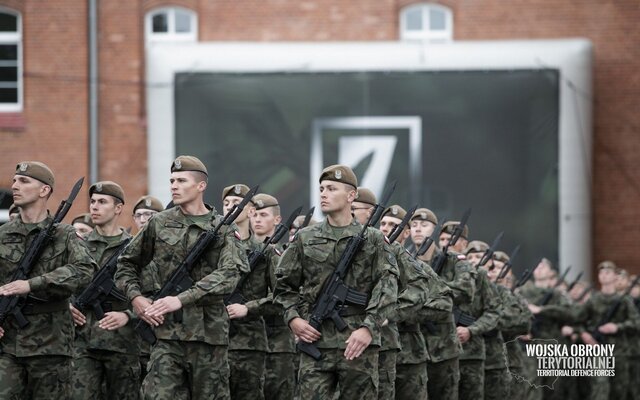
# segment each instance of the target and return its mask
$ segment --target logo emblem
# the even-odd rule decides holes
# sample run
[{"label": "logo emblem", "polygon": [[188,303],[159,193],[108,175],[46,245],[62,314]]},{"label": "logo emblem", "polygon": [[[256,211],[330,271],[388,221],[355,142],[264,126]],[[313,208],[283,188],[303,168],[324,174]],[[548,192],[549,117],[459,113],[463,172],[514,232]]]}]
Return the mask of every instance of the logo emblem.
[{"label": "logo emblem", "polygon": [[174,163],[175,169],[180,169],[182,168],[181,161],[180,159],[176,159]]},{"label": "logo emblem", "polygon": [[19,169],[21,172],[25,172],[27,170],[28,166],[28,164],[26,163],[21,163],[19,167]]},{"label": "logo emblem", "polygon": [[391,212],[393,215],[397,215],[398,213],[398,211],[397,207],[392,207]]},{"label": "logo emblem", "polygon": [[263,208],[264,206],[264,202],[261,200],[257,200],[257,204],[259,208]]},{"label": "logo emblem", "polygon": [[95,190],[98,192],[102,192],[103,187],[102,183],[97,183],[96,186]]},{"label": "logo emblem", "polygon": [[339,169],[335,171],[335,175],[334,173],[336,179],[340,180],[342,178],[342,174],[341,169],[340,171]]},{"label": "logo emblem", "polygon": [[146,199],[144,203],[146,207],[150,207],[151,205],[151,199]]},{"label": "logo emblem", "polygon": [[235,185],[234,189],[234,193],[237,195],[240,195],[241,193],[241,186],[239,185]]},{"label": "logo emblem", "polygon": [[424,212],[422,212],[421,215],[421,219],[426,220],[427,220],[427,214]]}]

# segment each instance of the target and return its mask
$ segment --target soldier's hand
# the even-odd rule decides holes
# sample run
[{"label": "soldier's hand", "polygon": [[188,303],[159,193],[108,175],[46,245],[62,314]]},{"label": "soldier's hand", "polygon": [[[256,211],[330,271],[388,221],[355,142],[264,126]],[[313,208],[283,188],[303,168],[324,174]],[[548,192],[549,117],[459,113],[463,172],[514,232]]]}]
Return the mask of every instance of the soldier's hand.
[{"label": "soldier's hand", "polygon": [[618,332],[618,328],[617,324],[610,322],[603,325],[598,328],[599,332],[603,333],[604,334],[615,334]]},{"label": "soldier's hand", "polygon": [[528,334],[524,335],[520,335],[518,338],[519,340],[528,342],[532,340],[532,336],[531,334]]},{"label": "soldier's hand", "polygon": [[109,330],[113,330],[118,329],[126,325],[129,321],[129,317],[126,313],[122,312],[107,312],[101,321],[100,319],[99,326],[102,329]]},{"label": "soldier's hand", "polygon": [[582,332],[580,336],[582,340],[585,344],[595,345],[599,343],[593,338],[593,337],[590,333],[586,332]]},{"label": "soldier's hand", "polygon": [[321,333],[315,329],[305,320],[302,318],[298,317],[293,319],[289,322],[289,326],[293,333],[301,340],[308,343],[312,343],[316,341],[321,337]]},{"label": "soldier's hand", "polygon": [[80,311],[71,304],[69,304],[70,311],[74,322],[75,326],[83,326],[86,322],[86,316]]},{"label": "soldier's hand", "polygon": [[248,307],[242,304],[231,304],[226,307],[230,319],[235,319],[244,318],[248,313]]},{"label": "soldier's hand", "polygon": [[142,296],[137,296],[131,302],[135,312],[138,317],[149,324],[153,326],[158,326],[163,323],[164,319],[163,317],[152,317],[146,314],[145,313],[146,309],[151,306],[152,302],[148,299]]},{"label": "soldier's hand", "polygon": [[4,333],[4,331],[2,327],[0,327],[0,339],[3,337]]},{"label": "soldier's hand", "polygon": [[564,326],[561,328],[561,332],[562,336],[567,337],[573,335],[574,331],[574,330],[572,327],[568,326]]},{"label": "soldier's hand", "polygon": [[470,339],[471,335],[469,329],[465,327],[460,326],[456,328],[456,333],[459,340],[461,344],[465,343]]},{"label": "soldier's hand", "polygon": [[529,305],[528,303],[528,307],[532,314],[537,315],[535,314],[539,314],[542,308],[539,306],[530,303]]},{"label": "soldier's hand", "polygon": [[21,295],[30,293],[30,286],[27,280],[17,280],[1,286],[0,287],[0,296],[4,296]]},{"label": "soldier's hand", "polygon": [[352,360],[360,356],[364,351],[368,347],[372,340],[372,336],[368,328],[362,327],[351,333],[350,337],[346,340],[347,346],[345,350],[344,355],[347,360]]},{"label": "soldier's hand", "polygon": [[168,296],[154,302],[151,306],[146,309],[145,314],[151,317],[161,317],[166,314],[172,312],[176,311],[182,308],[182,304],[178,297],[172,296]]}]

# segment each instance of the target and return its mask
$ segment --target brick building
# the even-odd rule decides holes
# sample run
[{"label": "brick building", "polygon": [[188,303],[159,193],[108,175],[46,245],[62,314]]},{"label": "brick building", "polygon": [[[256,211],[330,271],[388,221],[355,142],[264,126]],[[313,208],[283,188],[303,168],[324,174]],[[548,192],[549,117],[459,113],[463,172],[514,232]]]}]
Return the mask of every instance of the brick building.
[{"label": "brick building", "polygon": [[[507,2],[494,0],[417,2],[408,0],[310,0],[297,2],[280,0],[146,0],[97,0],[98,118],[98,179],[112,179],[122,183],[126,191],[129,205],[148,190],[147,152],[146,71],[145,46],[154,41],[259,42],[399,41],[423,33],[435,41],[585,38],[592,42],[594,51],[592,216],[593,226],[593,260],[611,259],[638,273],[640,257],[633,249],[640,238],[640,231],[636,225],[640,212],[633,206],[640,193],[640,176],[635,161],[640,143],[637,137],[640,124],[637,101],[640,97],[640,34],[636,28],[640,15],[640,3],[634,0],[606,1],[534,0]],[[0,46],[4,51],[4,74],[0,74],[0,163],[0,188],[9,188],[13,169],[17,160],[36,159],[48,163],[56,173],[59,185],[53,199],[54,205],[79,176],[90,176],[90,151],[89,14],[91,1],[58,0],[45,2],[30,0],[0,0]],[[412,5],[436,4],[434,19],[418,14],[406,18],[422,18],[422,30],[401,18]],[[87,198],[82,197],[74,210],[87,208]],[[129,225],[129,207],[122,222]],[[438,26],[429,27],[428,20]]]}]

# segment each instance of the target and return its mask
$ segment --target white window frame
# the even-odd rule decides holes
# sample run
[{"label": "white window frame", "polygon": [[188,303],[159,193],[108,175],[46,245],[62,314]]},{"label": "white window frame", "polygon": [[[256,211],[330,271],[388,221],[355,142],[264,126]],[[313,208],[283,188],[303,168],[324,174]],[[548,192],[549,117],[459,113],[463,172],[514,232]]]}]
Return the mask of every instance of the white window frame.
[{"label": "white window frame", "polygon": [[[417,3],[403,8],[400,13],[400,36],[402,40],[418,40],[436,42],[449,42],[453,40],[453,14],[450,8],[441,5],[429,3]],[[406,14],[417,9],[421,10],[423,29],[419,31],[411,31],[407,29],[406,22]],[[444,12],[445,16],[445,29],[441,30],[431,30],[429,25],[430,21],[429,10],[436,10]]]},{"label": "white window frame", "polygon": [[[198,37],[198,21],[197,14],[193,11],[187,8],[175,6],[177,7],[164,7],[151,10],[145,15],[145,43],[168,42],[196,42]],[[180,11],[189,14],[192,28],[191,32],[183,33],[176,32],[175,23],[176,11]],[[160,13],[167,13],[168,32],[164,33],[160,32],[153,32],[153,17]]]},{"label": "white window frame", "polygon": [[0,32],[0,44],[13,44],[17,45],[17,102],[13,103],[0,103],[0,112],[21,112],[23,109],[23,79],[22,32],[22,20],[21,15],[19,12],[12,9],[0,6],[0,13],[10,14],[17,18],[16,32]]}]

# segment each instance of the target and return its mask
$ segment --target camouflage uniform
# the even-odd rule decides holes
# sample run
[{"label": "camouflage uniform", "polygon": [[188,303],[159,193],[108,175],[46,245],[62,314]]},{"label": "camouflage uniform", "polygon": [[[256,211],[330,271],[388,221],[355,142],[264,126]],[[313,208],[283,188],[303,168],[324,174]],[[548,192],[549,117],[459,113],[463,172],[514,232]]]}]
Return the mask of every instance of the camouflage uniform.
[{"label": "camouflage uniform", "polygon": [[[229,345],[230,389],[231,397],[238,400],[245,399],[251,400],[258,399],[263,399],[265,364],[267,345],[267,340],[264,321],[257,309],[267,296],[267,291],[269,279],[268,272],[268,259],[259,261],[243,282],[240,292],[248,309],[248,314],[245,318],[231,320],[230,325]],[[251,236],[243,242],[248,251],[259,251],[262,246]]]},{"label": "camouflage uniform", "polygon": [[[71,364],[73,344],[73,322],[68,308],[69,298],[78,288],[89,283],[93,272],[97,268],[82,240],[78,238],[73,227],[62,223],[56,228],[53,240],[45,249],[29,275],[30,294],[23,312],[30,324],[21,330],[11,316],[4,323],[5,334],[0,340],[0,398],[6,399],[21,398],[54,399],[68,399],[71,392]],[[19,218],[0,226],[0,285],[9,282],[28,245],[39,231],[45,228],[53,220],[50,216],[36,225],[26,224]]]},{"label": "camouflage uniform", "polygon": [[[108,331],[99,327],[99,322],[90,309],[85,310],[86,322],[84,326],[76,328],[75,351],[73,363],[73,398],[80,400],[93,398],[98,399],[103,397],[103,384],[106,384],[106,398],[113,399],[139,399],[140,373],[138,336],[133,327],[132,319],[133,315],[127,302],[118,300],[111,295],[103,304],[104,311],[117,311],[126,312],[130,318],[129,323],[118,330]],[[118,248],[122,242],[132,236],[123,231],[117,242],[109,242],[94,229],[86,239],[87,246],[91,254],[101,267]]]},{"label": "camouflage uniform", "polygon": [[[330,399],[339,384],[341,398],[356,399],[369,399],[377,397],[378,375],[378,349],[381,343],[379,329],[396,302],[398,269],[395,257],[379,231],[370,227],[366,232],[366,241],[345,275],[345,284],[357,291],[367,294],[369,299],[366,308],[349,306],[341,312],[349,328],[340,333],[331,320],[324,321],[321,327],[322,337],[314,343],[322,351],[323,358],[318,362],[306,354],[301,354],[299,378],[299,395],[301,399]],[[331,274],[351,237],[359,234],[363,227],[354,220],[347,227],[332,228],[326,220],[320,223],[300,230],[283,255],[276,272],[277,280],[273,301],[285,309],[284,319],[288,322],[297,317],[308,319],[313,305],[320,294],[325,281]],[[372,343],[359,357],[351,361],[346,360],[343,353],[351,332],[362,327],[368,328],[372,336]]]},{"label": "camouflage uniform", "polygon": [[[245,248],[237,237],[233,226],[221,228],[219,240],[209,246],[190,272],[195,285],[178,295],[183,306],[181,310],[182,322],[177,322],[173,315],[165,316],[164,323],[154,329],[158,341],[152,348],[148,371],[142,386],[141,392],[144,398],[171,399],[187,391],[192,399],[229,399],[229,368],[227,355],[229,320],[223,300],[224,295],[231,293],[240,278],[241,273],[249,273]],[[118,261],[117,283],[131,301],[143,293],[157,292],[185,257],[201,233],[218,225],[222,218],[213,209],[205,218],[184,215],[178,206],[155,215],[134,238]]]},{"label": "camouflage uniform", "polygon": [[[430,358],[426,365],[430,379],[429,389],[430,397],[435,398],[441,397],[456,400],[459,396],[459,386],[461,373],[460,368],[460,356],[462,352],[462,347],[457,337],[455,323],[451,314],[447,321],[435,324],[435,330],[430,330],[428,325],[422,325],[422,331],[428,344]],[[475,270],[466,260],[464,255],[449,252],[439,276],[444,283],[452,290],[453,305],[470,304],[474,297],[475,289]],[[439,250],[434,253],[432,261],[443,255]]]},{"label": "camouflage uniform", "polygon": [[531,324],[532,315],[523,299],[506,288],[501,286],[498,286],[502,304],[502,315],[499,321],[499,326],[506,344],[508,367],[509,373],[512,379],[510,384],[509,397],[516,399],[525,399],[527,383],[518,378],[524,376],[524,362],[525,354],[517,336],[528,334]]},{"label": "camouflage uniform", "polygon": [[[640,382],[640,335],[636,334],[634,335],[628,335],[629,343],[629,380],[632,384],[629,385],[627,394],[627,398],[631,400],[634,399],[640,399],[640,386],[636,383]],[[640,299],[632,299],[637,310],[640,310]],[[637,330],[640,330],[639,326]]]},{"label": "camouflage uniform", "polygon": [[499,317],[497,296],[492,288],[485,271],[481,269],[475,271],[475,291],[472,304],[459,304],[460,311],[473,316],[476,320],[472,325],[468,326],[471,336],[469,340],[463,344],[463,352],[460,358],[460,375],[459,398],[463,400],[484,398],[484,369],[486,353],[485,342],[483,335],[496,327]]}]

